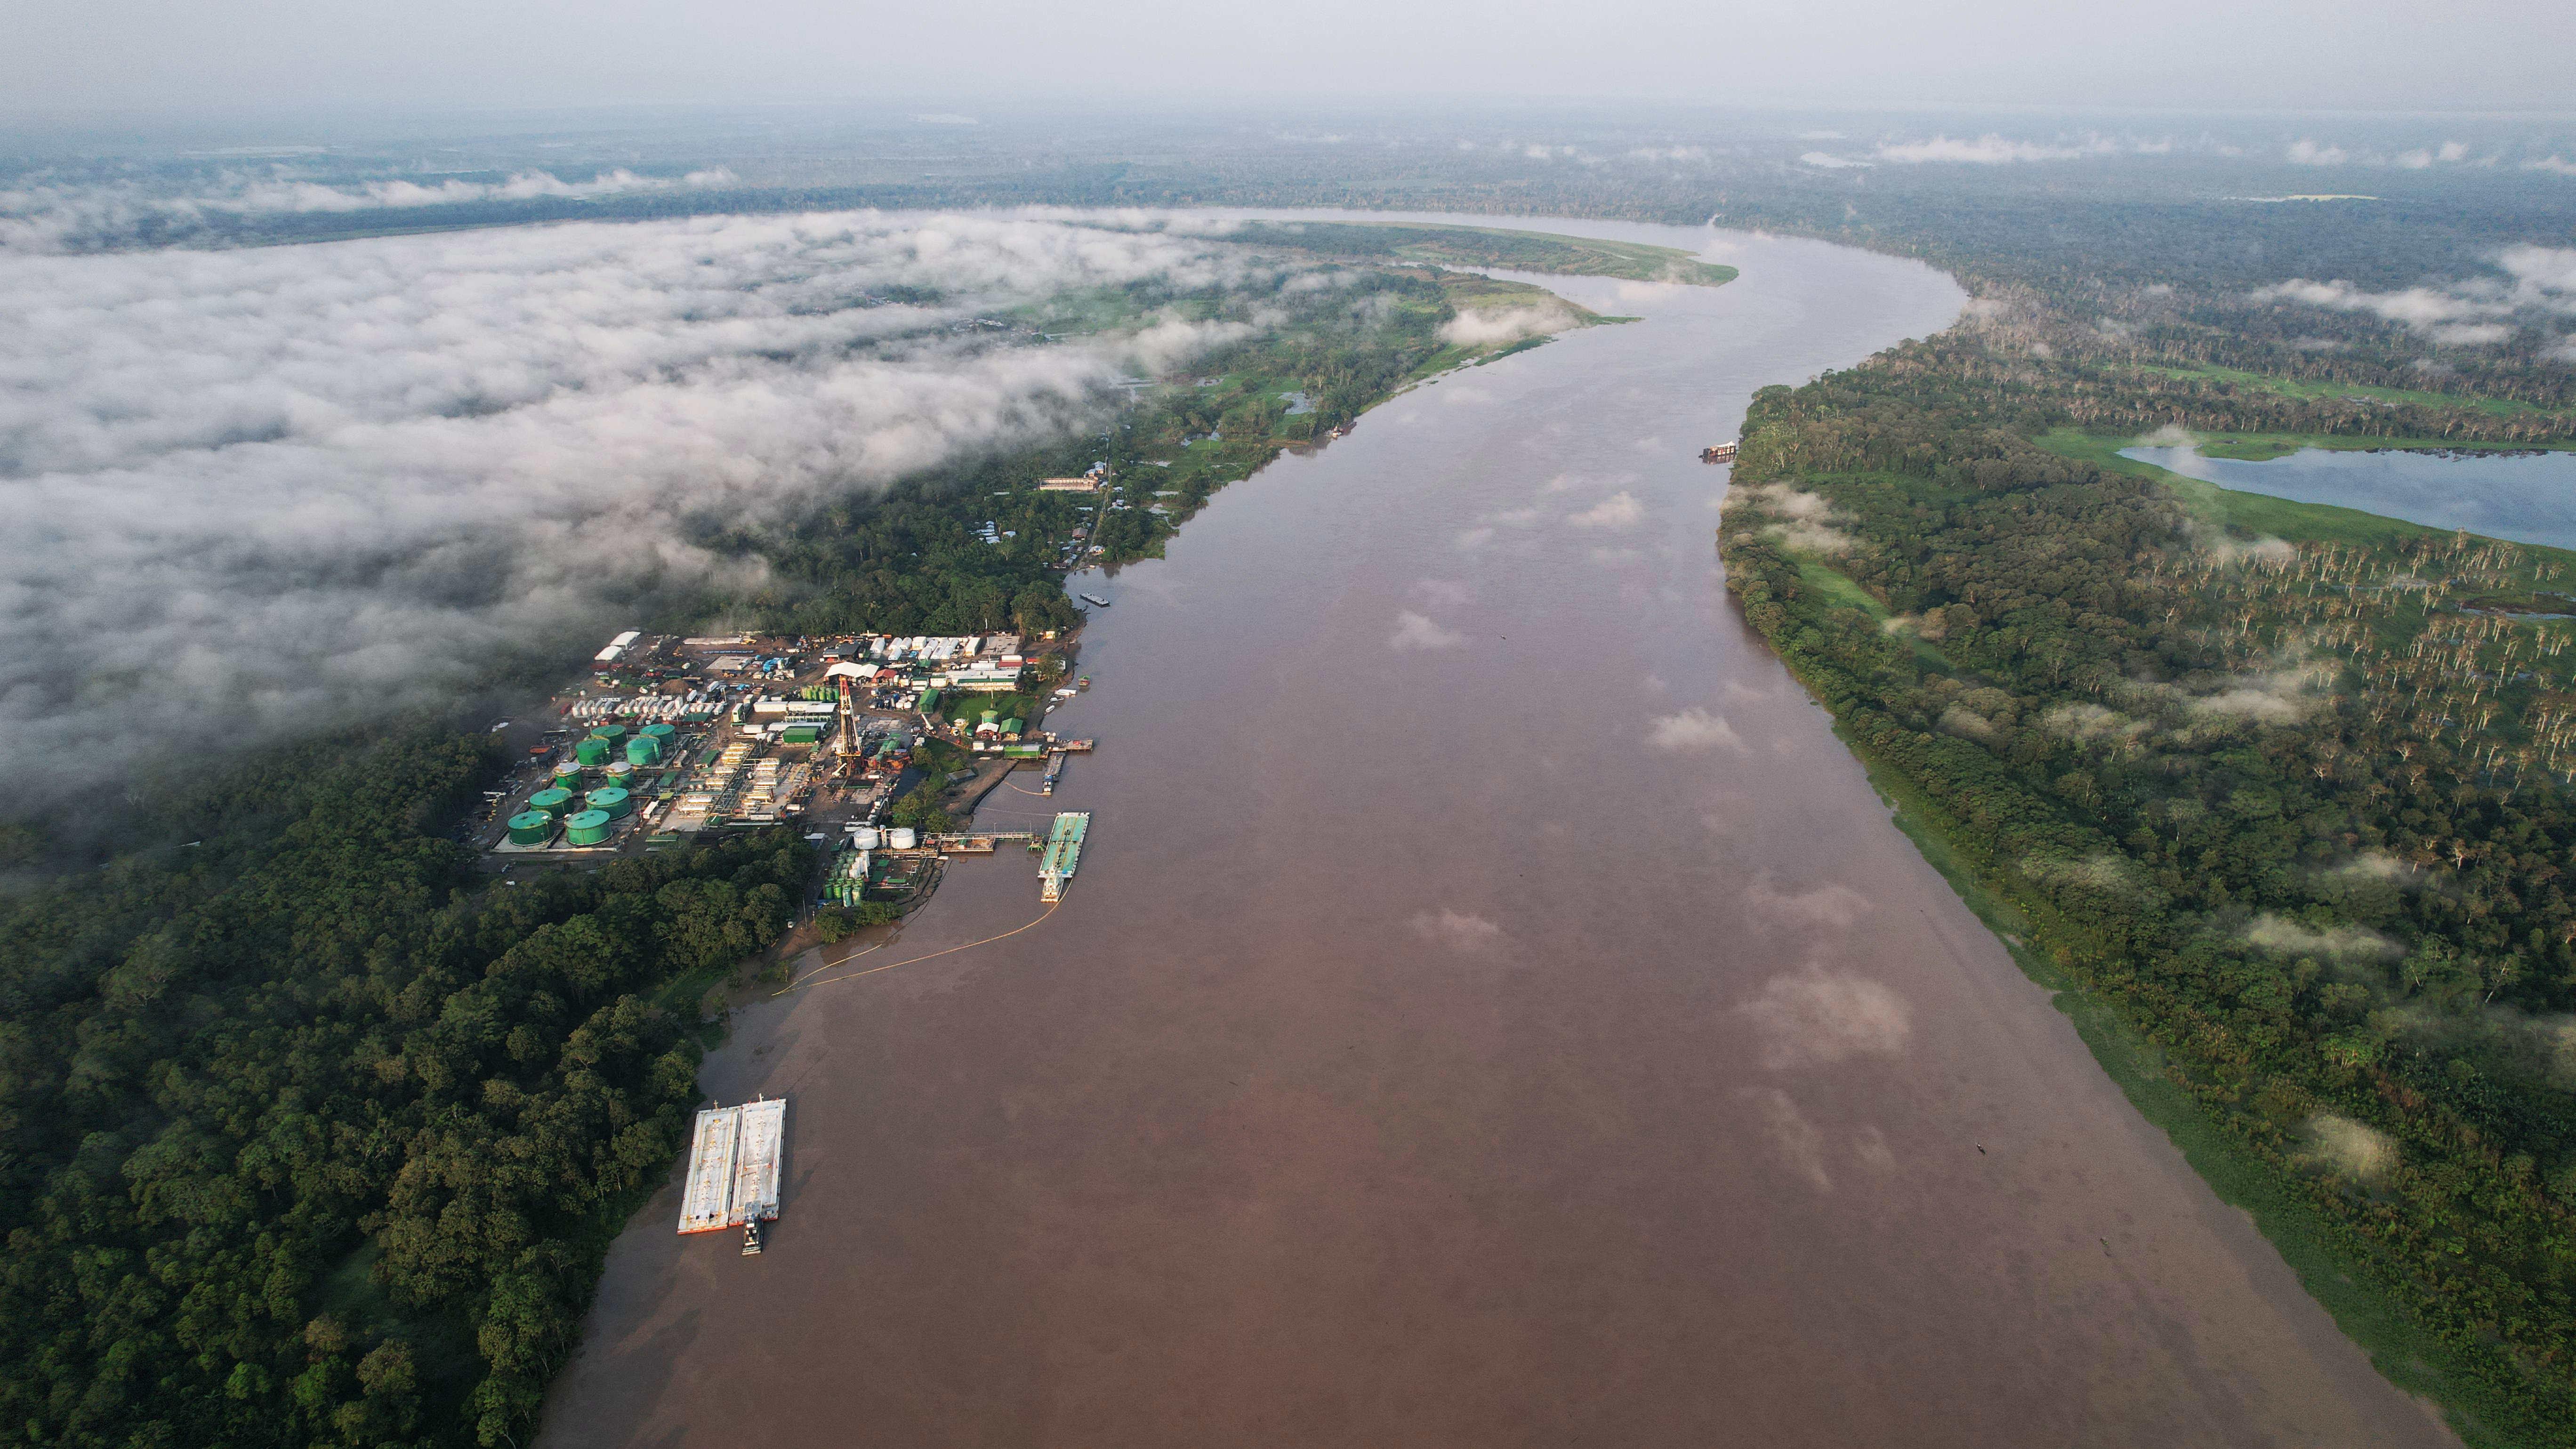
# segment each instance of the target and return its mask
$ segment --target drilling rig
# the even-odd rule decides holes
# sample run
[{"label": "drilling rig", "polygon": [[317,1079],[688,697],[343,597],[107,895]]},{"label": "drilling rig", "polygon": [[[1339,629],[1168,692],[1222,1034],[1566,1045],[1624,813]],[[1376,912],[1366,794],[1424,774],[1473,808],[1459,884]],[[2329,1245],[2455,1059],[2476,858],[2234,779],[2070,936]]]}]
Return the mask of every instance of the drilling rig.
[{"label": "drilling rig", "polygon": [[865,768],[864,746],[857,721],[858,715],[855,697],[856,681],[870,672],[862,665],[845,661],[828,666],[825,677],[836,682],[839,693],[840,723],[833,747],[839,773],[845,778],[853,777]]}]

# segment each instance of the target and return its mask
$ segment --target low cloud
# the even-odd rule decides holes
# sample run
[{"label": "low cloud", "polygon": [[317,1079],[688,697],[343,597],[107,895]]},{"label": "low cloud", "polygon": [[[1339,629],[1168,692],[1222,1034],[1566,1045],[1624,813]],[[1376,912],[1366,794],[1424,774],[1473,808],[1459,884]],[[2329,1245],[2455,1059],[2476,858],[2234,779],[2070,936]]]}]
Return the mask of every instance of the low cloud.
[{"label": "low cloud", "polygon": [[2234,687],[2212,694],[2188,697],[2184,706],[2195,715],[2222,718],[2239,718],[2279,724],[2295,722],[2314,712],[2323,702],[2306,688],[2306,675],[2291,669],[2269,675],[2244,677]]},{"label": "low cloud", "polygon": [[1640,521],[1644,515],[1643,505],[1633,494],[1623,490],[1591,508],[1568,516],[1566,522],[1574,527],[1605,529],[1630,527]]},{"label": "low cloud", "polygon": [[2400,1164],[2400,1152],[2394,1138],[2363,1123],[2335,1114],[2319,1114],[2309,1120],[2310,1160],[2332,1172],[2367,1185],[2381,1184]]},{"label": "low cloud", "polygon": [[1483,954],[1489,952],[1503,941],[1504,933],[1498,924],[1480,915],[1445,909],[1440,911],[1419,913],[1411,918],[1410,925],[1416,935],[1433,944],[1461,954]]},{"label": "low cloud", "polygon": [[2402,945],[2376,932],[2358,926],[2336,925],[2317,931],[2296,921],[2267,912],[2257,917],[2243,932],[2244,941],[2289,956],[2315,956],[2333,959],[2393,959],[2404,954]]},{"label": "low cloud", "polygon": [[1846,158],[1818,151],[1810,151],[1801,155],[1799,159],[1803,164],[1822,169],[1838,169],[1867,168],[1873,166],[1873,162]]},{"label": "low cloud", "polygon": [[1681,753],[1702,753],[1721,748],[1742,752],[1747,748],[1740,736],[1722,716],[1713,715],[1703,708],[1695,706],[1675,714],[1656,717],[1651,724],[1647,739],[1654,747]]},{"label": "low cloud", "polygon": [[1776,1087],[1745,1088],[1741,1093],[1765,1136],[1795,1172],[1820,1191],[1831,1192],[1834,1183],[1826,1165],[1824,1134],[1801,1110],[1787,1092]]},{"label": "low cloud", "polygon": [[1460,647],[1468,642],[1465,634],[1444,627],[1425,615],[1411,611],[1401,611],[1398,616],[1398,625],[1389,639],[1389,647],[1400,652],[1450,649]]},{"label": "low cloud", "polygon": [[[248,740],[328,728],[415,705],[443,703],[508,659],[581,657],[659,597],[760,585],[759,564],[710,554],[696,541],[718,527],[757,530],[969,453],[1054,439],[1111,408],[1115,381],[1253,330],[1256,322],[1166,319],[1132,335],[1050,346],[989,343],[951,330],[984,311],[1073,289],[1155,281],[1186,289],[1261,289],[1277,272],[1203,241],[998,214],[898,218],[854,213],[497,229],[280,248],[71,256],[0,253],[0,772],[27,783],[14,804],[98,784],[178,738]],[[882,303],[896,289],[950,299],[934,306]]]},{"label": "low cloud", "polygon": [[429,182],[389,179],[337,184],[287,175],[222,174],[195,191],[170,195],[136,185],[82,186],[31,185],[0,192],[0,251],[33,252],[93,249],[122,242],[147,225],[163,233],[215,218],[289,214],[324,214],[543,199],[585,199],[615,195],[727,187],[738,183],[733,173],[718,167],[675,177],[650,177],[620,168],[596,173],[586,180],[566,180],[542,169],[519,172],[495,183],[452,178]]},{"label": "low cloud", "polygon": [[1532,337],[1564,331],[1579,324],[1579,318],[1571,309],[1558,305],[1466,310],[1438,330],[1440,340],[1453,346],[1472,347],[1500,346]]},{"label": "low cloud", "polygon": [[1769,979],[1753,999],[1735,1009],[1758,1031],[1762,1064],[1776,1070],[1828,1065],[1861,1055],[1893,1056],[1902,1051],[1910,1035],[1910,1009],[1898,993],[1872,978],[1811,965]]},{"label": "low cloud", "polygon": [[2402,325],[2439,345],[2489,345],[2509,339],[2520,326],[2540,326],[2576,315],[2576,249],[2524,244],[2506,248],[2496,259],[2500,276],[2469,277],[2441,285],[2372,293],[2349,281],[2296,279],[2253,291],[2248,298],[2257,303],[2292,303],[2332,310],[2367,313]]},{"label": "low cloud", "polygon": [[1895,164],[1941,163],[1987,165],[2069,160],[2141,149],[2164,149],[2092,135],[2076,141],[2033,142],[2006,138],[1993,132],[1973,139],[1937,135],[1929,140],[1882,144],[1872,153],[1880,161]]},{"label": "low cloud", "polygon": [[1805,891],[1785,892],[1774,886],[1767,872],[1758,875],[1745,893],[1745,901],[1754,911],[1801,925],[1842,927],[1850,925],[1875,908],[1867,895],[1849,886],[1830,882]]}]

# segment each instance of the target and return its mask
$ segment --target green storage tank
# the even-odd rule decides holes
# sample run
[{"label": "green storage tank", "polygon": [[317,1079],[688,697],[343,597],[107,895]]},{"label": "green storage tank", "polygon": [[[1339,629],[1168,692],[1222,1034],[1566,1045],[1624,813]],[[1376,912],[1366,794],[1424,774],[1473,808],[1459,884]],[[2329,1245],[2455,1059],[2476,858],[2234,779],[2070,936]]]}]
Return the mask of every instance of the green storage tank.
[{"label": "green storage tank", "polygon": [[625,726],[614,724],[604,724],[591,729],[589,737],[613,744],[624,737],[627,732]]},{"label": "green storage tank", "polygon": [[575,757],[580,765],[594,767],[601,765],[608,758],[609,742],[595,737],[588,737],[576,743]]},{"label": "green storage tank", "polygon": [[625,755],[627,763],[638,766],[656,765],[661,759],[662,745],[660,738],[647,735],[640,735],[625,742]]},{"label": "green storage tank", "polygon": [[569,843],[574,846],[590,846],[604,843],[609,836],[613,818],[604,810],[589,809],[570,816],[566,821]]},{"label": "green storage tank", "polygon": [[632,812],[630,791],[616,786],[607,786],[590,792],[584,799],[591,810],[604,813],[609,819],[621,818]]},{"label": "green storage tank", "polygon": [[536,845],[545,843],[554,832],[554,817],[541,809],[532,809],[510,817],[507,824],[508,838],[513,844]]},{"label": "green storage tank", "polygon": [[621,761],[609,764],[603,772],[605,784],[622,788],[632,789],[639,773],[634,765]]},{"label": "green storage tank", "polygon": [[577,763],[565,762],[552,767],[552,785],[569,789],[578,789],[577,782],[581,776],[581,768]]},{"label": "green storage tank", "polygon": [[575,797],[571,790],[560,788],[551,788],[537,792],[529,798],[528,804],[531,810],[553,816],[560,816],[570,809]]},{"label": "green storage tank", "polygon": [[645,725],[639,732],[640,736],[658,739],[665,749],[671,748],[673,743],[670,737],[676,733],[675,726],[665,721]]}]

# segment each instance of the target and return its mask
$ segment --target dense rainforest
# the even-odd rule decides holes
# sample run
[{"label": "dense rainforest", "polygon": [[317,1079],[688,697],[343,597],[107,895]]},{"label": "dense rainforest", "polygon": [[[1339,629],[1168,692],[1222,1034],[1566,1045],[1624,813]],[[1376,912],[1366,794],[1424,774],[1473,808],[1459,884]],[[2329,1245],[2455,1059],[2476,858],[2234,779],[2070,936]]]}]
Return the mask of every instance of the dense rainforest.
[{"label": "dense rainforest", "polygon": [[489,772],[479,741],[426,729],[391,738],[330,740],[226,773],[172,807],[206,836],[15,895],[0,919],[0,1219],[8,1246],[0,1267],[0,1436],[12,1442],[122,1446],[275,1443],[497,1442],[529,1420],[551,1369],[569,1349],[610,1235],[665,1173],[697,1098],[698,996],[716,976],[778,937],[808,870],[808,846],[786,831],[493,889],[432,826]]},{"label": "dense rainforest", "polygon": [[2307,1210],[2338,1261],[2372,1278],[2452,1355],[2433,1387],[2454,1414],[2497,1442],[2576,1444],[2576,937],[2576,761],[2564,748],[2576,691],[2576,633],[2535,598],[2562,587],[2575,556],[2211,489],[2117,457],[2120,444],[2158,426],[2243,435],[2282,431],[2528,442],[2576,431],[2543,413],[2313,399],[2142,367],[2126,338],[2070,347],[2071,321],[2036,305],[1988,317],[1753,403],[1720,536],[1730,589],[1878,772],[2014,914],[2047,971],[2108,1007],[2219,1131]]}]

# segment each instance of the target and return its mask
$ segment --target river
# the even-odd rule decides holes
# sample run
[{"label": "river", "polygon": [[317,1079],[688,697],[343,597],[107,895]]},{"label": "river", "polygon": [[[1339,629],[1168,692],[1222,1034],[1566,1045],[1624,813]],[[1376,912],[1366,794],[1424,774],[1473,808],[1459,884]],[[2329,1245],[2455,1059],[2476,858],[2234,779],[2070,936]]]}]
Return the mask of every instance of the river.
[{"label": "river", "polygon": [[[1096,685],[1053,722],[1102,742],[1050,801],[999,791],[986,825],[1095,811],[1081,872],[1054,916],[1009,940],[796,993],[746,1011],[702,1078],[718,1099],[790,1095],[788,1186],[764,1256],[741,1259],[730,1236],[679,1239],[669,1189],[616,1242],[583,1345],[548,1400],[547,1446],[918,1445],[1979,1445],[2448,1444],[2447,1432],[2373,1372],[2241,1215],[2221,1205],[2103,1076],[2068,1024],[1897,831],[1852,757],[1724,595],[1712,539],[1724,477],[1694,453],[1733,434],[1750,394],[1946,326],[1963,294],[1920,265],[1802,241],[1554,220],[1531,227],[1687,244],[1744,272],[1721,290],[1538,278],[1596,310],[1640,315],[1420,389],[1371,412],[1353,435],[1226,490],[1154,561],[1109,579],[1082,658]],[[1016,854],[961,864],[881,960],[904,960],[1036,919],[1035,872]]]}]

